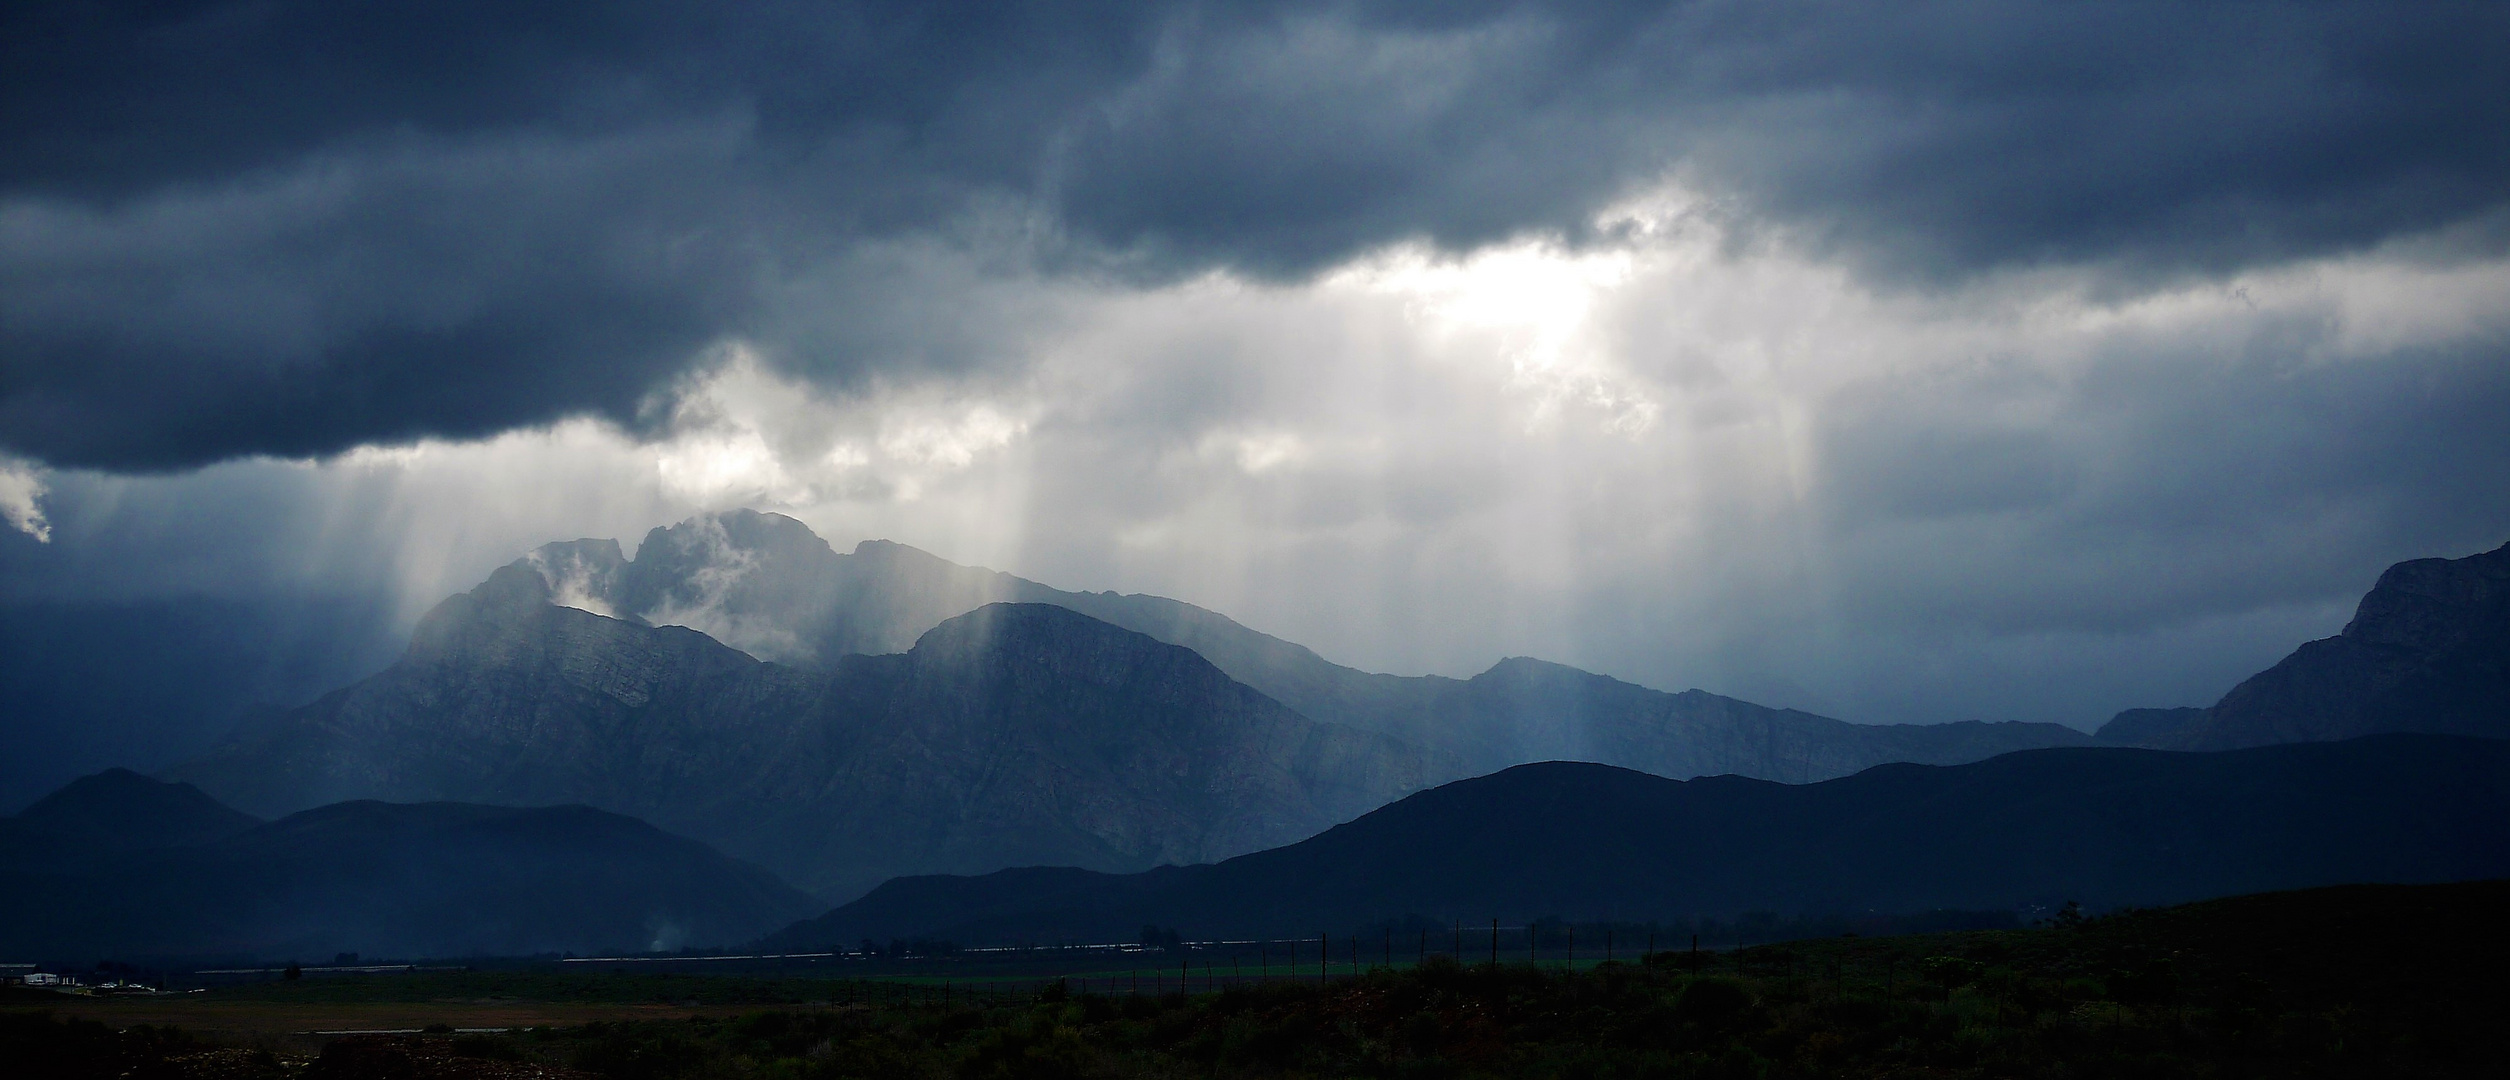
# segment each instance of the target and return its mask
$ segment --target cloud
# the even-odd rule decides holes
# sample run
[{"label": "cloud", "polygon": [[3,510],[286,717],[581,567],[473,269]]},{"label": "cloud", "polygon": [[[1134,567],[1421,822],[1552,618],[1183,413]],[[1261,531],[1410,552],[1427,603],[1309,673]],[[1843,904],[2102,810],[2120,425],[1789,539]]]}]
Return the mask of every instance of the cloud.
[{"label": "cloud", "polygon": [[0,401],[0,427],[12,444],[47,460],[129,470],[173,467],[253,453],[300,456],[431,435],[474,437],[547,421],[553,404],[630,419],[656,383],[685,368],[699,350],[731,327],[742,262],[733,239],[679,208],[691,171],[722,149],[722,132],[693,128],[602,142],[553,144],[527,139],[448,147],[423,138],[381,151],[303,162],[283,173],[101,209],[58,200],[17,200],[0,207],[0,339],[12,376]]},{"label": "cloud", "polygon": [[[675,391],[738,343],[779,369],[844,393],[899,379],[980,378],[1017,367],[1034,278],[1159,289],[1208,274],[1291,285],[1395,249],[1457,254],[1539,238],[1608,247],[1606,209],[1675,179],[1742,244],[1767,230],[1892,287],[1937,288],[2028,268],[2093,269],[2130,292],[2442,235],[2462,257],[2495,258],[2510,220],[2510,79],[2485,49],[2510,14],[2486,5],[1931,4],[1885,12],[1770,3],[1402,5],[655,4],[437,5],[400,12],[297,2],[13,9],[0,24],[0,443],[53,465],[144,471],[430,438],[468,439],[587,416],[648,436],[665,428]],[[1553,385],[1564,401],[1614,391],[1572,378]]]},{"label": "cloud", "polygon": [[1456,254],[1413,243],[1368,252],[1304,283],[1220,271],[1160,284],[995,270],[986,250],[914,241],[860,257],[909,295],[968,280],[958,330],[1010,360],[833,387],[748,343],[717,349],[640,428],[580,419],[476,440],[425,439],[317,460],[256,459],[156,478],[55,469],[55,545],[0,549],[0,587],[20,596],[386,592],[405,619],[541,542],[587,535],[627,540],[699,511],[746,505],[800,516],[839,548],[879,536],[1063,586],[1176,595],[1370,669],[1471,675],[1502,655],[1544,655],[1654,685],[1744,692],[1776,685],[1864,720],[2041,719],[2092,725],[2122,706],[2202,703],[2306,638],[2332,632],[2387,562],[2489,549],[2510,531],[2510,445],[2494,418],[2510,408],[2510,260],[2436,256],[2415,242],[2122,293],[2100,268],[2022,268],[1917,290],[1870,281],[1813,234],[1797,239],[1722,217],[1713,198],[1673,186],[1607,208],[1584,243],[1537,237]]},{"label": "cloud", "polygon": [[25,462],[0,457],[0,519],[40,543],[50,543],[51,529],[40,502],[48,489],[35,467]]}]

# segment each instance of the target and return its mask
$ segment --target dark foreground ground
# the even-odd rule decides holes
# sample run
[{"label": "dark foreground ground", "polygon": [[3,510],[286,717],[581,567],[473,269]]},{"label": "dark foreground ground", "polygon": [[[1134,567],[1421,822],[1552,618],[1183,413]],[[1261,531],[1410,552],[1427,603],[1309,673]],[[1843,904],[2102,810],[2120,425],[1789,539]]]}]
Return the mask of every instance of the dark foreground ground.
[{"label": "dark foreground ground", "polygon": [[[1195,994],[978,993],[827,980],[502,975],[416,976],[229,988],[178,999],[74,999],[23,994],[0,1006],[0,1058],[14,1075],[58,1077],[718,1077],[973,1080],[1154,1077],[1563,1077],[1992,1077],[2497,1076],[2510,1041],[2510,881],[2422,887],[2350,887],[2237,898],[2035,929],[1810,941],[1593,966],[1456,964],[1447,958],[1318,983],[1312,978]],[[314,1032],[433,1024],[435,1032],[343,1035]]]}]

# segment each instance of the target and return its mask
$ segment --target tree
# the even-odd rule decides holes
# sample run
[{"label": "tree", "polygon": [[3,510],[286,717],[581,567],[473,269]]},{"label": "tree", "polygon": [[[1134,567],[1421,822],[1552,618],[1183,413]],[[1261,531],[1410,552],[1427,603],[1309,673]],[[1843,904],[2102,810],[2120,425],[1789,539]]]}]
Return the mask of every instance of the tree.
[{"label": "tree", "polygon": [[2059,929],[2078,929],[2086,922],[2079,902],[2074,900],[2067,900],[2047,922],[2052,926]]}]

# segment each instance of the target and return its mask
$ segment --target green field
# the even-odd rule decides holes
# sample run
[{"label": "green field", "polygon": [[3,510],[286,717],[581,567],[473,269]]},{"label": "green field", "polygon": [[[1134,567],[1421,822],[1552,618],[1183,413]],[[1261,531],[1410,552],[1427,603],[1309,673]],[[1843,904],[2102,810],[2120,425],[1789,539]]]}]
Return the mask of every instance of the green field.
[{"label": "green field", "polygon": [[[1105,994],[1110,975],[1129,987],[1130,967],[1033,993],[1011,993],[1006,980],[952,980],[947,1004],[932,980],[849,980],[526,971],[441,973],[245,985],[175,998],[86,1001],[21,993],[0,1014],[0,1057],[40,1076],[475,1076],[991,1078],[1372,1076],[1408,1080],[1478,1077],[1979,1077],[2494,1076],[2510,1019],[2510,882],[2414,887],[2351,887],[2238,898],[2037,929],[1805,941],[1722,952],[1656,954],[1642,962],[1458,964],[1446,957],[1317,982],[1312,961],[1299,974],[1210,992],[1167,992]],[[504,1027],[518,1030],[326,1037],[298,1034],[354,1016],[397,1019],[364,1027]]]}]

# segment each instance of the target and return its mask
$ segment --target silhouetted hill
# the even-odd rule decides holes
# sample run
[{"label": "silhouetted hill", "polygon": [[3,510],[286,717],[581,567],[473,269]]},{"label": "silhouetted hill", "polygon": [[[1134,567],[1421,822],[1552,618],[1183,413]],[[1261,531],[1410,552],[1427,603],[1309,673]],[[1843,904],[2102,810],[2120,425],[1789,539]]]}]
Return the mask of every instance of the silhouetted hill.
[{"label": "silhouetted hill", "polygon": [[1958,766],[1887,765],[1831,782],[1793,786],[1730,776],[1677,781],[1595,764],[1537,763],[1423,792],[1296,845],[1210,864],[1121,876],[1048,869],[1013,870],[978,878],[906,878],[770,939],[778,947],[921,935],[969,943],[1129,939],[1146,923],[1174,927],[1191,937],[1318,933],[1411,915],[1471,921],[1553,915],[1637,920],[1766,911],[1790,914],[1903,913],[1943,909],[1996,910],[2077,900],[2096,906],[2171,903],[2213,896],[2351,882],[2432,882],[2510,876],[2510,742],[2413,735],[2202,754],[2094,747],[2028,751]]},{"label": "silhouetted hill", "polygon": [[2288,742],[2336,740],[2383,732],[2422,732],[2510,738],[2510,543],[2493,551],[2460,559],[2419,559],[2392,565],[2363,599],[2353,620],[2336,636],[2306,643],[2275,665],[2239,684],[2210,709],[2130,710],[2100,730],[2101,740],[2176,749],[2226,749]]},{"label": "silhouetted hill", "polygon": [[118,767],[79,779],[32,804],[12,819],[18,827],[92,851],[107,852],[199,844],[231,836],[261,824],[261,820],[221,804],[190,784],[160,782]]},{"label": "silhouetted hill", "polygon": [[[113,853],[18,853],[0,862],[0,954],[82,963],[116,958],[327,958],[341,950],[396,957],[631,951],[746,940],[815,906],[806,895],[757,868],[630,818],[578,806],[526,809],[458,804],[342,803],[259,824],[205,798],[187,785],[163,784],[126,774],[84,780],[37,805],[53,813],[11,823],[39,831],[71,819],[92,843]],[[102,803],[109,812],[63,815],[63,806]],[[181,809],[180,815],[124,811],[132,807]]]},{"label": "silhouetted hill", "polygon": [[1053,861],[1116,871],[1224,857],[1300,839],[1453,773],[1394,741],[1308,720],[1229,678],[1195,654],[1051,605],[994,605],[942,622],[904,654],[842,657],[808,669],[764,663],[687,628],[647,626],[556,604],[568,582],[519,563],[427,615],[403,660],[379,675],[261,724],[172,773],[245,807],[273,814],[351,798],[533,805],[576,801],[639,817],[708,841],[830,896],[851,896],[891,876]]},{"label": "silhouetted hill", "polygon": [[2205,718],[2209,710],[2196,707],[2140,708],[2121,711],[2095,732],[2095,740],[2101,743],[2152,748],[2168,746]]}]

